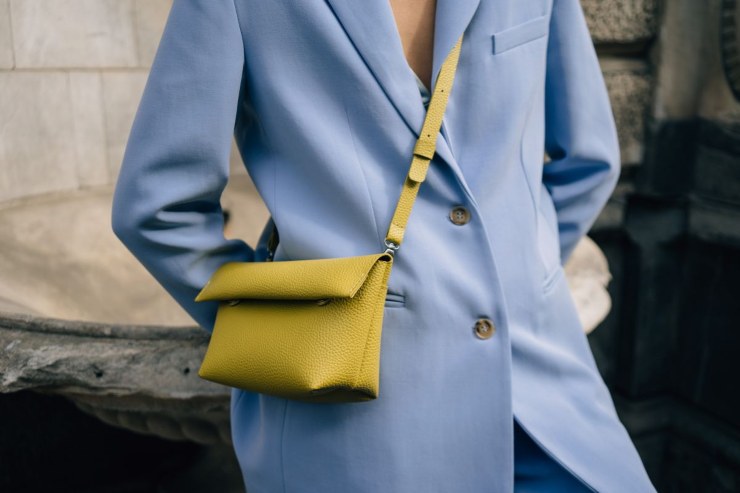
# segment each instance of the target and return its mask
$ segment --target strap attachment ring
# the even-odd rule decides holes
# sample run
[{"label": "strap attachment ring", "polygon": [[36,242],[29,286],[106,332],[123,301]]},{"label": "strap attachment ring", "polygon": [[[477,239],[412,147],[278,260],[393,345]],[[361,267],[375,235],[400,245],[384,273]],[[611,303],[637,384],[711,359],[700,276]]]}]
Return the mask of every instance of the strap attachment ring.
[{"label": "strap attachment ring", "polygon": [[396,251],[400,248],[400,245],[392,241],[386,239],[384,242],[386,249],[384,253],[391,254],[389,255],[394,256]]}]

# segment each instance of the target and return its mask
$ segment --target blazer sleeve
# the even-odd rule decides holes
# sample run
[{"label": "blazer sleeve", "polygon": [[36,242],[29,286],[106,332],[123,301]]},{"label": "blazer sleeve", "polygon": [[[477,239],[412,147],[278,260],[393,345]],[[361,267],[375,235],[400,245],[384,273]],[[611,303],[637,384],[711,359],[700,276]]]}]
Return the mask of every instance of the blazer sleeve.
[{"label": "blazer sleeve", "polygon": [[243,41],[233,0],[174,0],[132,125],[114,192],[111,217],[112,231],[153,276],[201,327],[212,333],[218,302],[194,302],[195,296],[216,269],[225,261],[254,261],[254,249],[239,239],[224,239],[224,225],[220,197],[228,179],[229,158],[244,65]]},{"label": "blazer sleeve", "polygon": [[604,80],[579,0],[554,0],[551,21],[547,59],[545,121],[545,147],[551,161],[544,166],[543,181],[553,200],[557,214],[560,244],[561,262],[565,264],[581,237],[588,231],[615,188],[620,172],[620,153],[616,128]]}]

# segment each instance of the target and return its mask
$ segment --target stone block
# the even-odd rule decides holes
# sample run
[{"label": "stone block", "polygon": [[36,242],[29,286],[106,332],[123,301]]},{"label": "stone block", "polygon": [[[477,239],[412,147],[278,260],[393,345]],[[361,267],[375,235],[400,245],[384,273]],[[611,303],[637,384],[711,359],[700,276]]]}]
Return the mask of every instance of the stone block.
[{"label": "stone block", "polygon": [[3,124],[0,128],[0,202],[24,196],[76,188],[77,182],[75,139],[68,75],[62,72],[0,72],[0,113],[3,117]]},{"label": "stone block", "polygon": [[[737,2],[720,0],[698,1],[685,0],[665,2],[660,38],[653,57],[656,61],[655,103],[654,118],[659,121],[690,120],[698,116],[704,119],[728,122],[740,122],[740,100],[736,99],[729,84],[733,75],[724,72],[723,65],[729,67],[737,63],[740,38],[737,26],[740,26],[740,6]],[[738,44],[733,46],[733,38]]]},{"label": "stone block", "polygon": [[[72,320],[82,320],[122,324],[191,325],[195,323],[114,234],[111,228],[111,204],[114,186],[105,186],[19,200],[6,207],[0,206],[0,311],[8,310]],[[255,246],[269,214],[256,191],[250,185],[245,175],[231,178],[221,201],[232,214],[224,234],[229,238],[239,238]]]},{"label": "stone block", "polygon": [[109,182],[105,129],[103,114],[101,81],[99,72],[69,72],[69,78],[71,105],[75,138],[74,143],[77,156],[77,170],[78,182],[79,186],[101,185]]},{"label": "stone block", "polygon": [[208,342],[207,332],[198,327],[127,326],[75,321],[0,313],[0,343],[8,355],[0,361],[0,394],[41,387],[50,392],[58,392],[71,398],[79,408],[110,424],[174,440],[188,440],[204,444],[230,444],[229,418],[229,389],[197,377],[197,372]]},{"label": "stone block", "polygon": [[105,141],[100,78],[98,72],[31,72],[0,72],[0,113],[7,117],[6,124],[0,130],[0,202],[27,196],[66,190],[73,190],[81,186],[101,185],[109,182]]},{"label": "stone block", "polygon": [[137,38],[139,62],[141,66],[150,67],[159,44],[166,21],[172,4],[172,0],[134,0]]},{"label": "stone block", "polygon": [[122,161],[124,152],[135,114],[139,104],[147,78],[148,72],[139,70],[128,72],[107,72],[102,74],[103,100],[105,119],[105,128],[107,147],[107,158],[110,178],[115,181]]},{"label": "stone block", "polygon": [[132,0],[10,0],[16,67],[23,68],[129,67],[136,66],[138,62]]},{"label": "stone block", "polygon": [[658,0],[582,0],[582,4],[593,40],[598,44],[628,44],[639,43],[649,40],[656,34],[657,26]]},{"label": "stone block", "polygon": [[609,93],[615,120],[618,128],[622,163],[626,165],[639,164],[643,159],[645,123],[648,116],[652,99],[652,78],[645,62],[632,60],[610,59],[602,59],[602,68]]},{"label": "stone block", "polygon": [[10,19],[9,0],[0,0],[0,69],[9,69],[13,67],[14,63],[13,56],[12,35]]}]

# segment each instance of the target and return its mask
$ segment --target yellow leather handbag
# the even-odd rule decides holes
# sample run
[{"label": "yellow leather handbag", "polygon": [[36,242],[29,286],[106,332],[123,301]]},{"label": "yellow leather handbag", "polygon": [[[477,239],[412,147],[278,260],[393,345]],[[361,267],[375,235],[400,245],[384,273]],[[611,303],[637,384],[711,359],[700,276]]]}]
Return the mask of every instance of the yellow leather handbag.
[{"label": "yellow leather handbag", "polygon": [[218,309],[210,342],[198,373],[201,378],[240,389],[294,399],[317,402],[347,402],[371,400],[378,397],[381,336],[387,286],[395,253],[402,241],[405,228],[420,185],[425,179],[429,164],[435,152],[436,140],[453,82],[462,42],[461,36],[441,67],[407,176],[386,237],[384,252],[361,256],[267,262],[227,262],[219,267],[196,297],[195,301],[219,301]]}]

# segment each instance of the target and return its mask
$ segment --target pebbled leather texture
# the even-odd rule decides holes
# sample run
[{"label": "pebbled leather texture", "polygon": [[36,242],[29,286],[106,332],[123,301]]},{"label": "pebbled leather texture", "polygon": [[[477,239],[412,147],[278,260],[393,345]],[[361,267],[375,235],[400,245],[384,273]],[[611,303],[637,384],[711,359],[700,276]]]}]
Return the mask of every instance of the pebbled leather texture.
[{"label": "pebbled leather texture", "polygon": [[309,299],[340,298],[353,297],[365,280],[370,270],[380,257],[387,254],[380,253],[364,256],[267,262],[227,262],[219,267],[194,301],[225,300],[249,298],[262,299]]},{"label": "pebbled leather texture", "polygon": [[[393,259],[389,254],[378,254],[368,273],[365,269],[367,257],[348,258],[346,262],[336,262],[334,258],[315,261],[286,261],[280,263],[297,265],[284,267],[288,271],[305,272],[306,277],[297,276],[292,280],[296,284],[304,284],[318,273],[327,274],[329,279],[349,280],[349,284],[361,283],[361,287],[352,295],[317,300],[310,294],[299,299],[280,299],[280,293],[273,299],[241,299],[238,304],[231,304],[225,299],[220,303],[211,340],[198,373],[201,378],[234,387],[288,398],[318,402],[343,402],[371,400],[378,396],[380,348],[384,305]],[[312,293],[312,287],[305,284],[301,293]],[[227,299],[234,298],[234,290],[224,292]],[[279,263],[266,263],[275,266]]]},{"label": "pebbled leather texture", "polygon": [[[378,397],[380,349],[384,305],[394,256],[387,253],[339,258],[260,262],[228,262],[220,266],[197,295],[195,301],[220,301],[210,342],[198,373],[201,378],[245,390],[312,402],[347,402],[371,400]],[[425,179],[453,82],[462,41],[461,36],[441,67],[411,163],[386,239],[400,245],[420,185]]]}]

